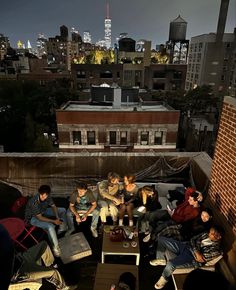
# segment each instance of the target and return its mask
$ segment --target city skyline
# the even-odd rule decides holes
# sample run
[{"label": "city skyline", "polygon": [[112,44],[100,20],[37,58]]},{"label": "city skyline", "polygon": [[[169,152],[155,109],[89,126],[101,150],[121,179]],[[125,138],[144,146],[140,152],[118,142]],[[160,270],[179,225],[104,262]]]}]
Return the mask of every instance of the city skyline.
[{"label": "city skyline", "polygon": [[[75,27],[83,36],[83,31],[89,30],[92,36],[93,42],[104,38],[104,19],[106,15],[106,3],[108,2],[110,6],[110,14],[112,21],[112,45],[121,32],[127,32],[128,36],[136,40],[143,39],[151,40],[154,47],[157,44],[164,43],[168,40],[169,32],[169,23],[173,20],[180,14],[182,18],[186,20],[188,24],[187,31],[187,39],[200,34],[216,32],[218,18],[221,0],[208,0],[207,3],[203,0],[196,1],[180,0],[171,1],[155,0],[131,0],[127,1],[123,0],[88,0],[84,2],[81,0],[72,0],[68,3],[62,0],[50,0],[50,2],[43,0],[33,3],[27,0],[18,1],[14,0],[10,2],[5,1],[1,4],[0,17],[0,32],[9,38],[12,47],[16,47],[17,40],[21,40],[26,44],[28,39],[34,46],[39,33],[43,33],[47,37],[53,37],[59,34],[59,27],[65,24],[68,28]],[[225,32],[233,32],[234,27],[236,27],[236,0],[230,0]]]}]

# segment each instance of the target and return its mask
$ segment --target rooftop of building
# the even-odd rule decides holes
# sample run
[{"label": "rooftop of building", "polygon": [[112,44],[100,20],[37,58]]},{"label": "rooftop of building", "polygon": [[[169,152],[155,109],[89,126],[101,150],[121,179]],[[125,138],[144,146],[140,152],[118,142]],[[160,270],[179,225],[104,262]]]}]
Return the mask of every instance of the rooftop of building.
[{"label": "rooftop of building", "polygon": [[96,104],[98,105],[92,104],[85,104],[78,102],[69,102],[60,109],[63,111],[86,111],[109,112],[113,111],[114,112],[131,112],[135,111],[142,112],[153,112],[173,111],[174,109],[169,106],[162,104],[156,104],[151,105],[150,103],[146,105],[147,104],[142,104],[142,105],[134,103],[135,104],[129,103],[121,103],[121,106],[117,106],[110,104],[112,103],[104,104]]}]

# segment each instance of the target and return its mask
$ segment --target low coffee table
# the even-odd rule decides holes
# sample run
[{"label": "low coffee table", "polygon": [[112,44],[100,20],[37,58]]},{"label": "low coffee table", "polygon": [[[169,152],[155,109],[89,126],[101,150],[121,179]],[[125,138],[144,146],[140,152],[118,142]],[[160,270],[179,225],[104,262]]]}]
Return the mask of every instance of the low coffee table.
[{"label": "low coffee table", "polygon": [[136,278],[136,285],[135,289],[137,290],[139,289],[138,268],[138,267],[134,265],[130,265],[110,264],[102,264],[98,263],[96,273],[95,281],[93,290],[110,290],[111,285],[113,284],[117,286],[118,286],[119,278],[122,273],[127,272],[131,272]]},{"label": "low coffee table", "polygon": [[[131,240],[129,240],[122,242],[114,242],[110,241],[109,234],[109,229],[112,227],[108,226],[106,226],[104,227],[103,238],[102,251],[101,262],[104,263],[105,263],[105,255],[127,255],[131,256],[132,255],[136,256],[136,263],[137,267],[139,265],[140,257],[140,253],[139,242],[138,237],[136,237]],[[132,248],[131,243],[133,241],[137,242],[137,246]],[[123,242],[127,243],[128,247],[127,248],[123,246]]]}]

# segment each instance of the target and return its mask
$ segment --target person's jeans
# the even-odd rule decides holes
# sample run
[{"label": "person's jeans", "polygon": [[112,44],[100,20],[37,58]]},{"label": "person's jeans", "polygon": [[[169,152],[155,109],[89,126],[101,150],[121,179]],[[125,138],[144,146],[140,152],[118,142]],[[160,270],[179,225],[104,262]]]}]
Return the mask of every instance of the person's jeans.
[{"label": "person's jeans", "polygon": [[[74,214],[70,211],[72,210],[68,209],[66,214],[67,216],[67,218],[69,230],[73,231],[75,230],[74,221]],[[91,228],[96,229],[97,227],[98,222],[100,213],[98,209],[96,208],[95,208],[92,213],[92,217]],[[76,209],[78,212],[82,211],[86,212],[89,208],[85,209],[85,208],[82,209],[78,207],[76,207]]]},{"label": "person's jeans", "polygon": [[[23,260],[23,264],[20,270],[20,275],[26,276],[28,280],[29,279],[37,280],[38,279],[45,278],[59,289],[65,288],[65,282],[59,271],[52,267],[53,261],[54,263],[54,258],[50,248],[45,241],[44,241],[30,248],[23,253],[19,254]],[[45,265],[42,265],[42,261],[43,263]]]},{"label": "person's jeans", "polygon": [[100,213],[101,221],[102,223],[106,223],[106,217],[110,214],[112,218],[112,219],[115,223],[117,221],[118,213],[118,209],[117,207],[112,201],[108,200],[100,200],[98,201],[98,205],[100,208]]},{"label": "person's jeans", "polygon": [[169,260],[166,265],[162,273],[162,275],[166,280],[171,276],[175,269],[179,267],[184,268],[185,268],[197,265],[195,260],[189,244],[179,241],[175,240],[171,238],[159,237],[158,242],[156,254],[156,258],[159,259],[166,259],[165,256],[166,251],[169,251],[170,253],[175,255],[175,257],[174,258]]},{"label": "person's jeans", "polygon": [[[30,224],[37,227],[44,229],[47,233],[49,238],[54,248],[58,246],[58,240],[55,228],[55,224],[48,222],[41,221],[36,217],[32,217],[30,221]],[[59,232],[62,231],[66,230],[67,228],[66,210],[63,208],[57,208],[59,217],[63,222],[62,223],[59,227]],[[50,217],[54,216],[54,213],[52,209],[50,208],[49,208],[44,212],[43,216],[50,216]]]}]

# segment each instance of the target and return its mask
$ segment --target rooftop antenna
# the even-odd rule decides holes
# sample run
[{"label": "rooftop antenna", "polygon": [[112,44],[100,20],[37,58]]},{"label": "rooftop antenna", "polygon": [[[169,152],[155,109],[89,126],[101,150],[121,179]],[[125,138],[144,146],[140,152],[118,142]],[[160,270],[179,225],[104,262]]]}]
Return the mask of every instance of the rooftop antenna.
[{"label": "rooftop antenna", "polygon": [[106,19],[110,19],[109,10],[109,4],[107,1],[106,8]]}]

